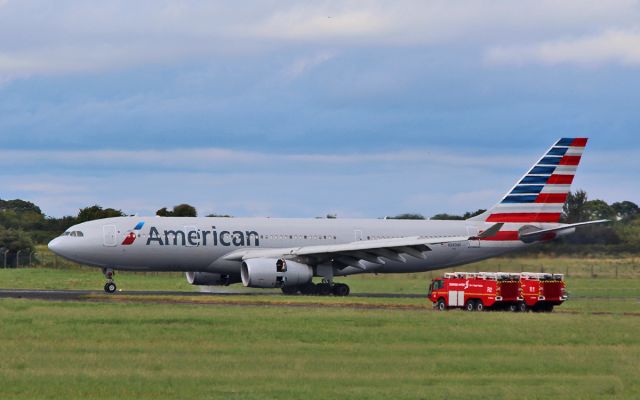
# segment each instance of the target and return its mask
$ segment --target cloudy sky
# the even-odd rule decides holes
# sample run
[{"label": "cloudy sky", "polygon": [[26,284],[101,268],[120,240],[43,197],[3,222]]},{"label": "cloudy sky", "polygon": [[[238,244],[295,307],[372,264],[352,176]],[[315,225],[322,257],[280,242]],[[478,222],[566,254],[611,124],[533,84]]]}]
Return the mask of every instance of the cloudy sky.
[{"label": "cloudy sky", "polygon": [[431,215],[440,212],[458,213],[491,206],[558,137],[587,136],[591,139],[575,184],[597,199],[640,201],[640,1],[630,0],[560,1],[365,1],[63,1],[0,0],[0,198],[24,198],[38,203],[47,215],[62,216],[94,203],[144,215],[184,201],[197,206],[201,214],[214,212],[245,216],[312,217],[336,212],[340,217],[377,217],[411,211]]}]

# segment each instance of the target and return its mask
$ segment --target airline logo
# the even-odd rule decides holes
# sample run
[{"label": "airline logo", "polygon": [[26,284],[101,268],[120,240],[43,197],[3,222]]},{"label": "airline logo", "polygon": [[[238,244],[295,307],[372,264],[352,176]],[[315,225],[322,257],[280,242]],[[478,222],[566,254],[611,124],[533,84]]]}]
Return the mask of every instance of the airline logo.
[{"label": "airline logo", "polygon": [[[567,199],[579,163],[588,140],[587,138],[562,138],[549,150],[490,212],[487,222],[520,223],[558,223],[561,217],[563,206]],[[518,240],[518,231],[500,231],[494,236],[485,240]],[[556,234],[550,234],[548,239],[552,239]]]},{"label": "airline logo", "polygon": [[134,228],[133,230],[128,231],[127,235],[122,243],[122,245],[132,245],[135,241],[137,237],[139,232],[142,228],[144,226],[144,222],[139,222]]}]

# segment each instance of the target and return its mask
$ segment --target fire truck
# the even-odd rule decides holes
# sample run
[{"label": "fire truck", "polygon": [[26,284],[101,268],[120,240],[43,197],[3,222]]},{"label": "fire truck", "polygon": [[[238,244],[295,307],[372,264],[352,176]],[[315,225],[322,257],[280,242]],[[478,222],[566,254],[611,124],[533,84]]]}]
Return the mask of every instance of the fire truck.
[{"label": "fire truck", "polygon": [[429,297],[438,310],[445,310],[449,308],[462,308],[468,311],[482,311],[486,309],[510,309],[516,312],[522,301],[520,294],[520,277],[516,274],[497,272],[482,272],[476,273],[454,272],[445,274],[443,278],[437,278],[433,280],[429,288]]},{"label": "fire truck", "polygon": [[478,272],[480,273],[454,272],[452,273],[445,273],[444,277],[434,279],[429,288],[429,298],[438,310],[444,310],[454,308],[462,308],[468,311],[482,311],[486,309],[517,311],[552,311],[554,306],[560,304],[567,299],[563,274],[535,273]]},{"label": "fire truck", "polygon": [[537,273],[524,272],[520,274],[520,284],[521,292],[526,308],[535,311],[544,311],[549,312],[553,310],[554,306],[561,304],[567,299],[566,287],[563,274]]}]

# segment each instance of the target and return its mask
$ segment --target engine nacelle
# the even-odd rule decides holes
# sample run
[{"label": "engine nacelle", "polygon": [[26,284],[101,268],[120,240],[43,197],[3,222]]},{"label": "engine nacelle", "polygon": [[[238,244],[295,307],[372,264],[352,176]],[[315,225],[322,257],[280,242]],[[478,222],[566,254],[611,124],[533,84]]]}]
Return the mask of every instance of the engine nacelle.
[{"label": "engine nacelle", "polygon": [[266,288],[273,288],[299,285],[310,282],[313,276],[313,271],[310,266],[293,261],[281,259],[275,259],[258,258],[246,260],[242,263],[241,272],[241,277],[243,285],[247,287]]},{"label": "engine nacelle", "polygon": [[216,273],[204,272],[185,272],[186,278],[189,284],[196,285],[219,286],[226,286],[230,284],[240,282],[240,280],[238,276],[229,275]]}]

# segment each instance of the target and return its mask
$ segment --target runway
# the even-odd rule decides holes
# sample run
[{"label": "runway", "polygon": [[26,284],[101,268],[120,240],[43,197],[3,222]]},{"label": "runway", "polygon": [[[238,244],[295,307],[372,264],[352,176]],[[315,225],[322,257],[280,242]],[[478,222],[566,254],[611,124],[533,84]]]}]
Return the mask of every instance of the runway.
[{"label": "runway", "polygon": [[[102,296],[105,298],[112,296],[116,299],[119,295],[147,297],[156,297],[161,296],[174,297],[179,296],[188,297],[199,296],[197,297],[242,296],[262,296],[287,297],[307,297],[312,298],[320,296],[284,296],[283,294],[270,292],[266,293],[254,292],[196,292],[174,291],[119,291],[112,295],[107,295],[103,290],[44,290],[22,289],[0,289],[0,298],[21,298],[28,299],[81,301],[98,296]],[[348,297],[361,298],[425,298],[426,301],[426,295],[414,294],[370,293],[353,293]]]},{"label": "runway", "polygon": [[[5,298],[56,301],[67,301],[112,303],[130,302],[152,304],[171,304],[225,306],[240,306],[307,307],[344,308],[355,309],[409,311],[436,311],[424,295],[416,294],[366,293],[355,293],[343,298],[345,302],[335,303],[330,303],[315,301],[327,297],[321,296],[288,296],[274,292],[263,293],[259,292],[196,292],[174,291],[120,291],[114,294],[107,294],[100,290],[43,290],[21,289],[0,289],[0,299]],[[378,298],[397,299],[406,298],[425,299],[423,304],[401,304],[392,302],[374,303],[350,302],[348,298]],[[581,312],[573,310],[565,310],[561,308],[554,310],[553,314],[570,314],[615,315],[635,317],[640,317],[640,313],[634,312],[626,312],[620,313],[593,311],[589,312]],[[572,299],[576,301],[592,301],[596,298],[581,297]],[[269,300],[259,299],[258,296],[269,296]],[[242,296],[246,299],[239,299],[234,296]]]}]

